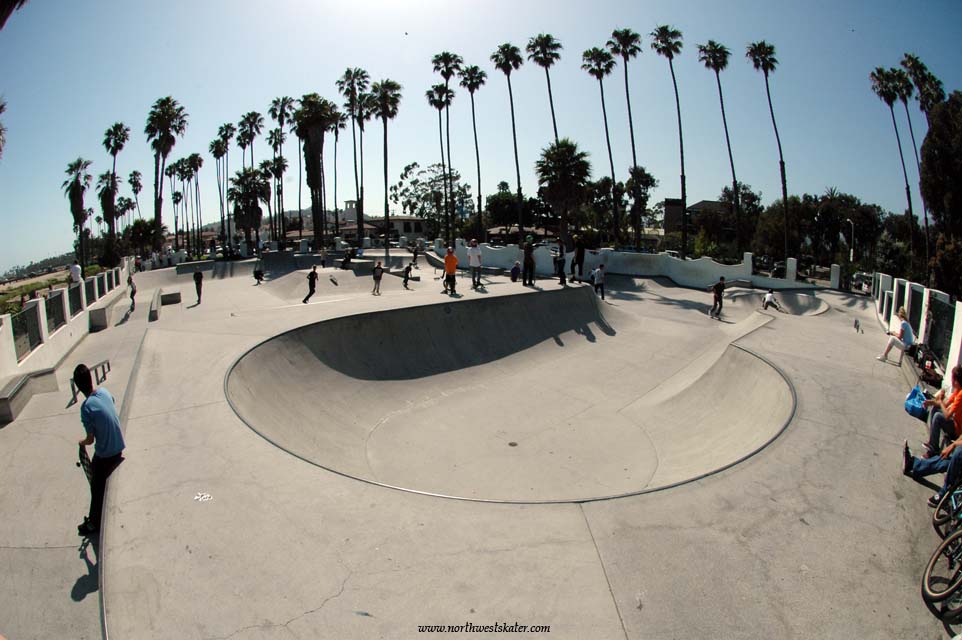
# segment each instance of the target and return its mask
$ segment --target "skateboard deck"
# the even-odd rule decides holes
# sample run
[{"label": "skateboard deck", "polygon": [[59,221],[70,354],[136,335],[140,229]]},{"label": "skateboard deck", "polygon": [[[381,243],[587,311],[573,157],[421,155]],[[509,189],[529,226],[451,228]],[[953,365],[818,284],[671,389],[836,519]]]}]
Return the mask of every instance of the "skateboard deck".
[{"label": "skateboard deck", "polygon": [[92,480],[92,472],[90,458],[84,445],[78,445],[78,459],[76,466],[82,468],[89,484]]}]

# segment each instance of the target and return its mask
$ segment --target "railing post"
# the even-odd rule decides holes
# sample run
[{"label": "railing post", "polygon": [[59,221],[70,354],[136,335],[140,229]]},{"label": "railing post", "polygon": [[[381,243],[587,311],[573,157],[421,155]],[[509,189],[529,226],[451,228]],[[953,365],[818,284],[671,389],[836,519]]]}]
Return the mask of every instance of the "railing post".
[{"label": "railing post", "polygon": [[49,338],[49,334],[46,321],[46,315],[43,297],[38,298],[27,301],[23,307],[23,310],[35,314],[35,320],[39,326],[41,343],[46,343]]}]

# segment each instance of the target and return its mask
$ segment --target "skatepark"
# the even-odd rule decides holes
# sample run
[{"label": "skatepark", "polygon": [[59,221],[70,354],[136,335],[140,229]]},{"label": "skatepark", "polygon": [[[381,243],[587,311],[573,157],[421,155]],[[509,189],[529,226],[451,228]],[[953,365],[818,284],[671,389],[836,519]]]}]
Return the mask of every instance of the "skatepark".
[{"label": "skatepark", "polygon": [[[317,294],[305,305],[307,269],[271,274],[258,285],[245,265],[209,273],[198,305],[189,268],[137,273],[138,305],[130,314],[124,298],[110,307],[108,329],[84,337],[55,370],[59,390],[36,393],[16,419],[0,429],[0,447],[8,453],[0,528],[0,556],[11,579],[0,591],[0,634],[10,638],[409,638],[436,626],[516,624],[543,628],[514,637],[588,638],[951,637],[918,598],[919,575],[937,540],[928,523],[927,489],[900,476],[900,442],[920,440],[924,426],[901,410],[908,386],[898,367],[875,360],[884,336],[872,299],[829,290],[776,292],[783,311],[761,311],[761,290],[735,286],[727,291],[721,323],[708,318],[711,294],[663,277],[609,276],[603,303],[587,284],[540,278],[533,289],[491,274],[477,292],[461,277],[456,297],[443,296],[435,270],[423,263],[406,291],[396,275],[385,276],[381,297],[370,295],[371,278],[363,272],[320,268]],[[105,385],[118,400],[127,446],[124,462],[110,479],[101,544],[79,553],[76,526],[86,509],[87,487],[73,462],[81,432],[77,405],[67,406],[70,373],[76,362],[111,361]],[[158,290],[182,296],[148,320]]]}]

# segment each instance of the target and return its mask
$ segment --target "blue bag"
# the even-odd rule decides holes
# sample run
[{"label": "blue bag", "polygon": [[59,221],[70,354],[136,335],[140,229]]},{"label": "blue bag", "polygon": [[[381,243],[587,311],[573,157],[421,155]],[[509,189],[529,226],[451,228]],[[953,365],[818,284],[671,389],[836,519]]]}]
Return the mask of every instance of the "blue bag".
[{"label": "blue bag", "polygon": [[904,405],[905,410],[908,414],[921,420],[927,422],[928,418],[928,409],[922,406],[926,398],[920,386],[916,385],[909,393],[906,398]]}]

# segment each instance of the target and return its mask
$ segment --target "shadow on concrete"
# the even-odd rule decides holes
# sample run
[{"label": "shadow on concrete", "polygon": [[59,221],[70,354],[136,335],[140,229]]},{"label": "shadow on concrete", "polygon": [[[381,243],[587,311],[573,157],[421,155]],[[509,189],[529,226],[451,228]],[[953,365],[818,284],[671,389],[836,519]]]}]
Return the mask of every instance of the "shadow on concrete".
[{"label": "shadow on concrete", "polygon": [[95,558],[99,560],[99,542],[90,540],[88,537],[82,543],[79,549],[79,557],[84,561],[87,571],[86,575],[79,576],[71,590],[71,599],[77,603],[85,599],[87,595],[97,592],[99,588],[99,574],[97,561],[92,562],[88,553],[88,548],[93,546],[93,551]]}]

